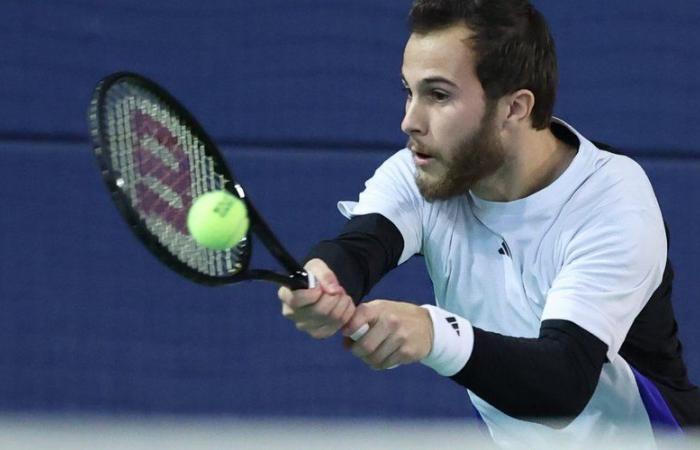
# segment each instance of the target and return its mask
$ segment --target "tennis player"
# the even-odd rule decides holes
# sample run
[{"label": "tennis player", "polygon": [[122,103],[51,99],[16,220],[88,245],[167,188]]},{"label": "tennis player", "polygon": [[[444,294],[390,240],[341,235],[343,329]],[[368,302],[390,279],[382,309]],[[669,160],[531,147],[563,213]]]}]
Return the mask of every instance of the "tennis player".
[{"label": "tennis player", "polygon": [[[367,323],[371,329],[351,347],[353,353],[375,369],[419,361],[466,388],[472,403],[500,447],[538,448],[561,438],[574,445],[612,437],[629,427],[653,449],[657,430],[681,432],[686,427],[700,424],[700,392],[687,378],[670,297],[673,274],[667,255],[668,243],[663,219],[650,182],[638,164],[591,141],[562,120],[552,117],[558,75],[554,44],[543,16],[525,0],[415,0],[410,13],[411,32],[403,56],[402,76],[407,95],[402,130],[409,136],[407,147],[387,159],[367,182],[358,202],[340,202],[339,209],[350,219],[339,237],[313,247],[306,268],[322,280],[319,288],[297,291],[280,288],[284,316],[315,338],[325,338],[341,330],[347,337]],[[383,275],[415,254],[423,254],[434,288],[436,304],[419,306],[409,302],[374,300],[355,306],[352,299],[361,299]]]}]

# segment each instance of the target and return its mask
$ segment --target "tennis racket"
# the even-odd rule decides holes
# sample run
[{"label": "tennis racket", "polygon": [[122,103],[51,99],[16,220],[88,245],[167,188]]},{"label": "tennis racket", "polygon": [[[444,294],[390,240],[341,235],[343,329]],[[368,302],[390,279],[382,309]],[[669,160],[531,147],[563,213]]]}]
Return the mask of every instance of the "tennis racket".
[{"label": "tennis racket", "polygon": [[[306,272],[283,246],[259,214],[241,184],[237,182],[217,147],[194,117],[170,94],[154,82],[134,73],[119,72],[105,78],[96,86],[89,108],[89,127],[95,155],[111,197],[132,231],[157,258],[180,275],[205,285],[218,285],[250,280],[265,280],[296,289],[313,288],[316,284],[313,275]],[[193,239],[186,226],[187,214],[194,200],[206,192],[225,190],[242,200],[247,210],[250,226],[246,235],[233,249],[213,250],[202,247]],[[250,269],[253,234],[260,240],[285,270],[285,274],[266,269]],[[355,341],[363,336],[369,327],[365,324],[351,336]]]},{"label": "tennis racket", "polygon": [[[254,279],[270,281],[296,289],[315,287],[315,281],[281,244],[255,208],[243,187],[236,180],[216,146],[197,121],[176,99],[154,82],[134,73],[120,72],[106,77],[96,86],[89,108],[89,123],[94,152],[111,197],[131,229],[146,247],[161,261],[176,272],[196,282],[208,285],[218,285]],[[205,193],[224,189],[244,202],[250,222],[249,232],[235,247],[225,250],[212,250],[202,247],[192,238],[186,226],[187,214],[194,200]],[[287,272],[283,274],[269,270],[249,268],[252,246],[251,232],[258,238]]]}]

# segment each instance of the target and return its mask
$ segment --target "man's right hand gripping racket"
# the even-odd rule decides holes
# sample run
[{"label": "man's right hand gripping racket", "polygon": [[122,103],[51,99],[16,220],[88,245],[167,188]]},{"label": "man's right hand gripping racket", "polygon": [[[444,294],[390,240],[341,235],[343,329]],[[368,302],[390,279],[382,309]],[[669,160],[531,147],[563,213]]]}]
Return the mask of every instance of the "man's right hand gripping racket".
[{"label": "man's right hand gripping racket", "polygon": [[[196,120],[176,99],[154,82],[134,73],[120,72],[106,77],[96,86],[89,109],[89,126],[94,149],[105,182],[115,203],[132,230],[150,251],[174,271],[194,281],[209,285],[217,285],[255,279],[271,281],[297,290],[315,286],[315,281],[280,243],[255,208],[241,185],[236,181],[216,146]],[[249,231],[239,243],[230,249],[213,250],[202,247],[193,239],[186,226],[188,212],[194,201],[206,192],[225,190],[244,202],[250,222]],[[259,239],[288,273],[284,274],[264,269],[249,268],[252,246],[251,233]],[[369,328],[365,325],[352,336],[358,340]]]}]

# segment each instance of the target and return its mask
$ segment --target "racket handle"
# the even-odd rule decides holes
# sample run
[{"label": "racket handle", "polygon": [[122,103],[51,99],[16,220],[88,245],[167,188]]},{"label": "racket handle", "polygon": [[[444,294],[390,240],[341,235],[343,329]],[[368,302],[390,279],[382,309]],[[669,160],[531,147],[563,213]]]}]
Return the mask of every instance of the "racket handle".
[{"label": "racket handle", "polygon": [[306,272],[307,277],[307,281],[308,289],[311,289],[317,286],[317,280],[315,276],[310,272]]}]

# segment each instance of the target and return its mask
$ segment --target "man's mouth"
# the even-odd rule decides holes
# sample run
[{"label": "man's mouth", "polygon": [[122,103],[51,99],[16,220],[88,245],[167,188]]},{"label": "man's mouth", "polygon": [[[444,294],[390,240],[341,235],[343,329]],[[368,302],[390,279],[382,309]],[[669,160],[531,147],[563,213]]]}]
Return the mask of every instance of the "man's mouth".
[{"label": "man's mouth", "polygon": [[433,156],[423,151],[420,145],[415,142],[409,141],[408,147],[412,152],[414,156],[414,161],[417,166],[421,166],[429,163],[433,158]]},{"label": "man's mouth", "polygon": [[433,157],[427,154],[419,152],[414,152],[414,161],[417,166],[422,166],[427,164],[431,161],[432,161]]}]

